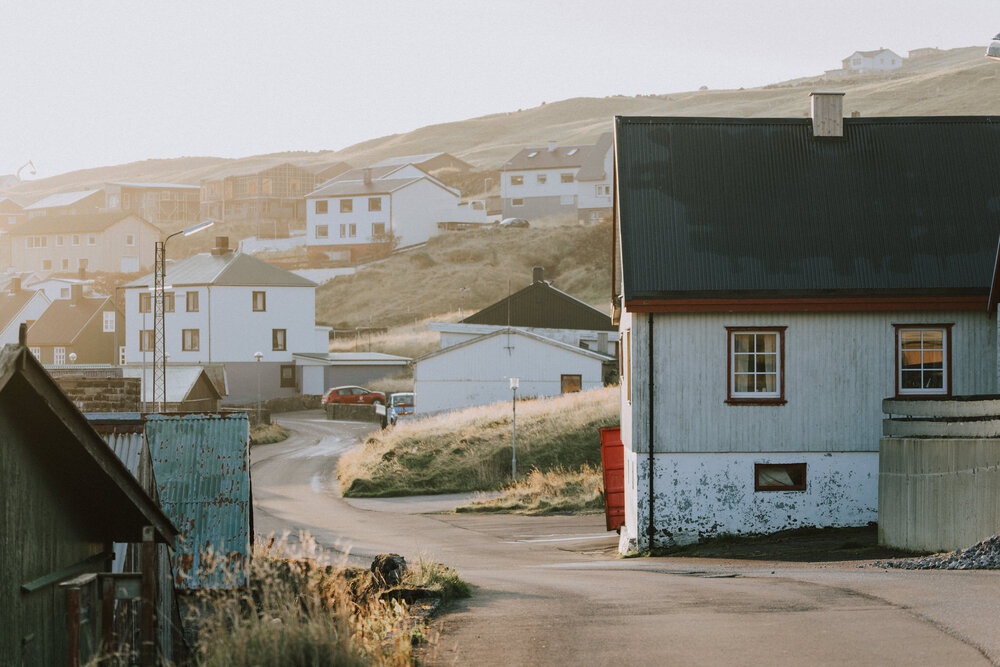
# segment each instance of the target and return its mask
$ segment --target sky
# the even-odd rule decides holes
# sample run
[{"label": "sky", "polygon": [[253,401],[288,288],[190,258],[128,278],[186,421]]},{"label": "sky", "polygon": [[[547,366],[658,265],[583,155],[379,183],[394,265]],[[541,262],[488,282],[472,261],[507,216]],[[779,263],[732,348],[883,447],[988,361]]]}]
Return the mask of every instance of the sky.
[{"label": "sky", "polygon": [[338,150],[359,142],[426,126],[520,109],[569,98],[666,93],[759,86],[832,70],[854,51],[888,48],[905,57],[909,50],[926,47],[951,48],[986,45],[1000,29],[1000,3],[995,0],[938,1],[926,0],[737,0],[284,0],[0,0],[0,174],[14,173],[30,160],[36,171],[21,170],[22,179],[43,178],[79,169],[185,156],[242,157],[272,152]]}]

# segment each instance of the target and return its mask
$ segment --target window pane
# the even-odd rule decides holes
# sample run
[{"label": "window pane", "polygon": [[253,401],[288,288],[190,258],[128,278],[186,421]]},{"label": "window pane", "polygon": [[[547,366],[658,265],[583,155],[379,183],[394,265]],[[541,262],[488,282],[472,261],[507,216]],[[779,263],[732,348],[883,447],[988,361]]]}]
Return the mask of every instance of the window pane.
[{"label": "window pane", "polygon": [[744,373],[753,372],[754,368],[754,359],[753,355],[743,354],[737,354],[734,358],[734,371],[738,373]]},{"label": "window pane", "polygon": [[756,378],[756,392],[762,392],[773,393],[777,391],[776,382],[776,375],[758,375]]},{"label": "window pane", "polygon": [[759,352],[776,353],[777,347],[777,336],[773,334],[759,334],[755,337],[757,346],[756,349]]},{"label": "window pane", "polygon": [[733,341],[734,351],[738,353],[751,352],[755,349],[753,343],[754,337],[749,334],[735,334],[733,337]]},{"label": "window pane", "polygon": [[914,371],[904,370],[901,374],[901,387],[904,389],[917,389],[921,388],[921,373],[918,371]]},{"label": "window pane", "polygon": [[753,391],[753,375],[739,374],[734,377],[735,392],[740,393],[745,393]]},{"label": "window pane", "polygon": [[777,358],[776,354],[760,354],[755,358],[757,359],[756,368],[757,372],[775,373],[777,369]]}]

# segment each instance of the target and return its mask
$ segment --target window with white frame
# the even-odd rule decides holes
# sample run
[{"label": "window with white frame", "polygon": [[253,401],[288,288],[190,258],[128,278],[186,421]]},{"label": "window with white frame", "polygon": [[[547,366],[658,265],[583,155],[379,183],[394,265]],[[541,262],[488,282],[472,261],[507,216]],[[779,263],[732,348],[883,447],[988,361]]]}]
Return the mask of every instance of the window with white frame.
[{"label": "window with white frame", "polygon": [[272,350],[277,351],[282,351],[286,350],[286,329],[272,329]]},{"label": "window with white frame", "polygon": [[379,197],[369,197],[368,200],[368,212],[380,212],[382,209],[382,199]]},{"label": "window with white frame", "polygon": [[266,311],[266,292],[262,291],[252,291],[252,310],[255,312],[262,312]]},{"label": "window with white frame", "polygon": [[328,214],[328,200],[315,200],[315,214]]},{"label": "window with white frame", "polygon": [[547,175],[543,173],[540,173],[536,175],[536,182],[539,184],[545,184],[547,181]]},{"label": "window with white frame", "polygon": [[328,238],[329,234],[329,229],[328,225],[325,224],[321,225],[316,225],[315,230],[315,238]]},{"label": "window with white frame", "polygon": [[116,319],[114,311],[103,311],[103,332],[107,333],[110,332],[114,332],[116,328]]},{"label": "window with white frame", "polygon": [[510,175],[510,186],[518,186],[523,185],[524,181],[523,175]]},{"label": "window with white frame", "polygon": [[372,236],[375,238],[379,238],[384,237],[385,233],[385,222],[377,222],[371,224]]},{"label": "window with white frame", "polygon": [[909,325],[897,325],[895,326],[896,340],[896,386],[898,395],[951,395],[950,350],[951,324]]},{"label": "window with white frame", "polygon": [[560,183],[574,183],[574,174],[571,172],[564,172],[560,174]]},{"label": "window with white frame", "polygon": [[66,348],[64,347],[58,346],[53,348],[53,363],[58,365],[59,364],[66,364]]},{"label": "window with white frame", "polygon": [[154,332],[152,329],[140,330],[139,345],[139,350],[142,352],[152,352],[154,347]]},{"label": "window with white frame", "polygon": [[199,292],[195,291],[187,291],[185,296],[186,298],[186,312],[199,312]]},{"label": "window with white frame", "polygon": [[139,292],[139,300],[138,304],[140,313],[150,313],[152,310],[152,294],[147,292]]},{"label": "window with white frame", "polygon": [[785,327],[727,327],[728,364],[728,382],[727,403],[770,404],[784,404],[784,345]]},{"label": "window with white frame", "polygon": [[349,213],[353,211],[353,199],[341,199],[339,205],[341,213]]},{"label": "window with white frame", "polygon": [[520,207],[524,205],[524,199],[522,198],[515,198],[511,200],[511,205],[516,207]]},{"label": "window with white frame", "polygon": [[41,347],[33,346],[28,348],[30,352],[37,360],[41,360]]}]

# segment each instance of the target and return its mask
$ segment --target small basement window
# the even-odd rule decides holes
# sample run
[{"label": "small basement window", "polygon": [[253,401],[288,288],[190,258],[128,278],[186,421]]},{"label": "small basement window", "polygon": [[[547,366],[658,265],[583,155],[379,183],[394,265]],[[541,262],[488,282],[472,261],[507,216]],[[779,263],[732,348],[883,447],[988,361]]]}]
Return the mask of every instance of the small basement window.
[{"label": "small basement window", "polygon": [[806,490],[806,463],[794,463],[772,464],[758,463],[754,465],[755,491],[797,491]]}]

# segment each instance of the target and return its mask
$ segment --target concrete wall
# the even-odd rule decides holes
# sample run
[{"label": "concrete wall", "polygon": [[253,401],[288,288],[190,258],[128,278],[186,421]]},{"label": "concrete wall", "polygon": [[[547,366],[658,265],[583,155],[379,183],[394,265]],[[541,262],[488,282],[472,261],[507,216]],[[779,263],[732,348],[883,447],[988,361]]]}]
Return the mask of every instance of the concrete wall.
[{"label": "concrete wall", "polygon": [[880,443],[879,488],[879,542],[888,546],[923,551],[946,551],[968,547],[986,538],[1000,533],[1000,438],[883,438]]}]

